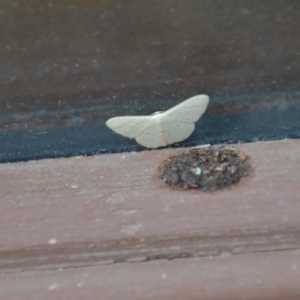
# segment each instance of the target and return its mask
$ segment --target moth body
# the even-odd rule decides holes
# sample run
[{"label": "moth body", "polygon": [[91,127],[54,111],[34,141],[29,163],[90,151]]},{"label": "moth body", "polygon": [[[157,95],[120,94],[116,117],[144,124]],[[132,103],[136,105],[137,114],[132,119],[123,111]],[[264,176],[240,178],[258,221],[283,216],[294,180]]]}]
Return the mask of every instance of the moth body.
[{"label": "moth body", "polygon": [[171,144],[182,141],[189,137],[195,129],[195,124],[205,111],[209,101],[209,97],[206,95],[199,95],[188,99],[164,112],[156,112],[149,116],[130,116],[116,117],[109,119],[106,123],[107,126],[117,133],[130,138],[135,138],[138,143],[148,148],[153,148],[164,147]]}]

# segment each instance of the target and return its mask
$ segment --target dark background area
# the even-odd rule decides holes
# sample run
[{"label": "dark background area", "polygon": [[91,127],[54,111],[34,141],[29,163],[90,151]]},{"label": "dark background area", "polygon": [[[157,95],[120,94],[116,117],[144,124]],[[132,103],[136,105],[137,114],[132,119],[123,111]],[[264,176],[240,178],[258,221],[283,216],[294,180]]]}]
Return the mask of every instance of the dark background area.
[{"label": "dark background area", "polygon": [[119,115],[146,114],[166,109],[196,94],[209,94],[211,100],[207,113],[200,119],[194,134],[179,146],[185,146],[208,143],[225,143],[300,137],[300,4],[299,0],[254,0],[244,1],[236,0],[140,1],[136,0],[96,1],[67,0],[55,1],[26,0],[22,1],[0,0],[0,161],[3,162],[87,154],[142,150],[134,141],[116,135],[104,125],[108,118]]}]

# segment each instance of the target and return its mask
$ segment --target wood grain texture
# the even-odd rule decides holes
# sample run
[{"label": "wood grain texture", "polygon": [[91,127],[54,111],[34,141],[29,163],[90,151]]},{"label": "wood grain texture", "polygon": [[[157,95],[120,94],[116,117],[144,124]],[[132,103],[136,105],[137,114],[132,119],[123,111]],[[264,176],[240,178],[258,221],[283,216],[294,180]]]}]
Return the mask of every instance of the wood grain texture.
[{"label": "wood grain texture", "polygon": [[233,189],[210,193],[195,191],[177,191],[164,186],[157,178],[157,167],[165,159],[181,149],[170,149],[155,151],[57,159],[0,165],[0,262],[2,270],[24,270],[40,268],[88,265],[93,264],[106,264],[129,260],[149,260],[165,258],[219,255],[225,251],[233,254],[262,251],[296,249],[300,248],[300,186],[298,182],[300,170],[300,140],[287,140],[281,141],[237,145],[250,156],[255,174]]},{"label": "wood grain texture", "polygon": [[300,250],[256,253],[237,255],[224,255],[217,257],[212,257],[180,259],[170,261],[162,260],[143,263],[127,263],[108,266],[99,266],[68,269],[37,271],[7,274],[0,276],[0,289],[1,299],[10,300],[38,300],[67,299],[78,300],[82,299],[97,300],[101,299],[126,300],[162,299],[171,300],[197,300],[201,299],[218,300],[239,300],[244,299],[267,300],[300,300]]}]

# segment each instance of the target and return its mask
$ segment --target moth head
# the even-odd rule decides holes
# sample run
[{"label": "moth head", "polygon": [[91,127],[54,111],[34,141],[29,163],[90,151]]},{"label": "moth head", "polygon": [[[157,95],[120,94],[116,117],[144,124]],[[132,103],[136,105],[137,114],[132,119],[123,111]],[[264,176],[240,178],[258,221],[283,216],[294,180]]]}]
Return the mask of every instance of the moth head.
[{"label": "moth head", "polygon": [[151,116],[159,114],[164,113],[164,111],[159,111],[152,113]]}]

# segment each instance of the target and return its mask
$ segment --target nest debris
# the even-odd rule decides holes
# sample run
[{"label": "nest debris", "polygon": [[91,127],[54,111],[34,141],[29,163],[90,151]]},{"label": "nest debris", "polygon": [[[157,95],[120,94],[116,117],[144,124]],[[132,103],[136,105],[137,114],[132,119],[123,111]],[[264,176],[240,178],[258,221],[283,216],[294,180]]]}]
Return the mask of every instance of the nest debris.
[{"label": "nest debris", "polygon": [[236,185],[243,178],[249,176],[252,170],[249,161],[249,157],[243,152],[233,147],[225,146],[210,146],[203,148],[194,148],[188,151],[185,151],[166,160],[160,167],[160,178],[168,185],[174,188],[185,189],[200,189],[204,191],[213,191],[222,189]]}]

